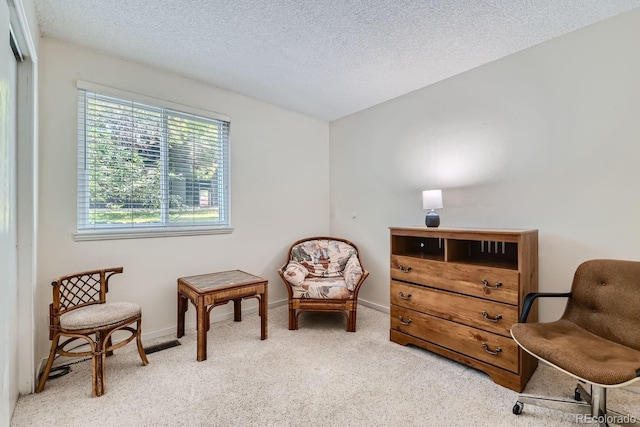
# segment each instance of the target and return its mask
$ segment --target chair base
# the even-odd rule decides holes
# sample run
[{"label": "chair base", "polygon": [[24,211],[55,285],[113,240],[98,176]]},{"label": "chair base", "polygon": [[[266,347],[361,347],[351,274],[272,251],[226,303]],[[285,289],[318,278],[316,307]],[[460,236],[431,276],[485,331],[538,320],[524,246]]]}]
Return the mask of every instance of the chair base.
[{"label": "chair base", "polygon": [[[40,376],[35,392],[39,393],[43,390],[52,368],[56,355],[71,357],[91,357],[92,363],[92,397],[98,397],[105,393],[106,387],[105,362],[107,356],[113,355],[113,350],[120,348],[136,338],[138,352],[144,366],[149,364],[141,340],[141,316],[137,316],[121,322],[108,328],[92,331],[73,331],[59,330],[54,333],[50,353],[44,369]],[[66,346],[79,339],[85,340],[90,347],[90,351],[74,352],[65,350]],[[112,344],[112,334],[117,331],[127,331],[132,334],[126,339],[116,344]],[[68,338],[60,344],[60,339],[64,337]],[[130,327],[131,323],[136,323],[136,328]],[[93,340],[90,335],[94,336]]]},{"label": "chair base", "polygon": [[305,299],[293,299],[289,301],[289,330],[298,330],[298,319],[300,314],[304,312],[338,312],[344,314],[346,318],[346,332],[356,332],[356,318],[357,302],[353,300],[327,300]]},{"label": "chair base", "polygon": [[613,424],[624,426],[637,426],[636,420],[632,416],[626,415],[610,410],[606,409],[606,388],[595,385],[591,385],[591,393],[587,392],[583,385],[578,382],[575,392],[574,401],[556,399],[523,395],[519,396],[513,408],[514,415],[520,415],[525,404],[548,408],[565,412],[576,414],[576,422],[602,426],[603,427]]}]

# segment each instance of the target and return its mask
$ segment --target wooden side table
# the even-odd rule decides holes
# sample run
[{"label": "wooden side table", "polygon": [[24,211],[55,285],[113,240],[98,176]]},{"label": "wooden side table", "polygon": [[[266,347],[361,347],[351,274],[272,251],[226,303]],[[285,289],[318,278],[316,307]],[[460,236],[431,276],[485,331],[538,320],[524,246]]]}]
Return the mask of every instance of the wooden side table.
[{"label": "wooden side table", "polygon": [[184,326],[185,314],[188,309],[188,300],[190,300],[196,308],[197,314],[197,360],[202,361],[207,359],[207,332],[210,328],[210,312],[214,307],[226,304],[230,301],[234,301],[234,321],[241,322],[241,299],[255,298],[259,300],[259,315],[261,319],[261,340],[265,340],[267,336],[268,288],[268,280],[239,270],[227,271],[179,278],[177,282],[178,296],[178,305],[177,338],[184,336]]}]

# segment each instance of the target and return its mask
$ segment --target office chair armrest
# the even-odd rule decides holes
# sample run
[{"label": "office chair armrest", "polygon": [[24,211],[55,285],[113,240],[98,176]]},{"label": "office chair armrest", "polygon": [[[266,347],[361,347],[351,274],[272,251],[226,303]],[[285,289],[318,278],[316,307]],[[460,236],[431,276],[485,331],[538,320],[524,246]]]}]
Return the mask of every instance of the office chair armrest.
[{"label": "office chair armrest", "polygon": [[526,295],[523,305],[523,309],[519,319],[519,323],[525,323],[528,316],[530,310],[535,300],[539,297],[565,297],[570,298],[572,294],[569,292],[567,293],[531,293]]}]

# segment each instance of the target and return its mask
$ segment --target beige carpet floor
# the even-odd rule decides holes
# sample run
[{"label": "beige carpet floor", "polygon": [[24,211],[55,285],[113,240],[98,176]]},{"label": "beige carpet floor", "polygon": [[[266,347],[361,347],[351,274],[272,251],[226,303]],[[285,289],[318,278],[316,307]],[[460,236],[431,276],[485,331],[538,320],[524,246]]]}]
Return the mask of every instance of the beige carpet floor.
[{"label": "beige carpet floor", "polygon": [[[11,426],[400,426],[576,426],[576,416],[526,405],[522,415],[516,417],[511,411],[518,394],[495,384],[484,374],[421,349],[400,346],[389,341],[389,320],[388,315],[360,305],[357,333],[346,333],[344,317],[338,314],[307,313],[301,316],[299,331],[287,330],[287,311],[285,305],[269,310],[269,339],[259,340],[259,319],[256,313],[245,315],[241,324],[229,320],[213,324],[208,336],[208,360],[196,362],[195,331],[191,330],[180,341],[182,345],[150,354],[148,366],[143,367],[133,344],[126,346],[107,359],[107,393],[99,398],[91,398],[90,362],[74,363],[72,372],[60,378],[48,380],[44,392],[20,397],[12,421]],[[526,388],[527,393],[567,398],[573,396],[574,382],[550,367],[541,364]],[[622,390],[612,390],[608,395],[610,407],[620,412],[640,417],[640,394]],[[176,338],[168,337],[143,343],[147,346]]]}]

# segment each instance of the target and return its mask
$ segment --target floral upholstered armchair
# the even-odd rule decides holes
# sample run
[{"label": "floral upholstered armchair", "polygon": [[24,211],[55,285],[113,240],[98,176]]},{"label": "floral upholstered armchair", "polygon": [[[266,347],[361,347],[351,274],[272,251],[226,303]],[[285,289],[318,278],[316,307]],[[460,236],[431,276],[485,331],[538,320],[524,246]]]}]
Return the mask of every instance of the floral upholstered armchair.
[{"label": "floral upholstered armchair", "polygon": [[358,291],[369,273],[362,267],[357,247],[348,240],[332,237],[312,237],[296,241],[289,250],[286,263],[278,271],[288,289],[289,303],[289,330],[298,329],[298,318],[299,314],[306,311],[325,312],[343,312],[346,316],[346,330],[352,332],[356,331],[356,316]]}]

